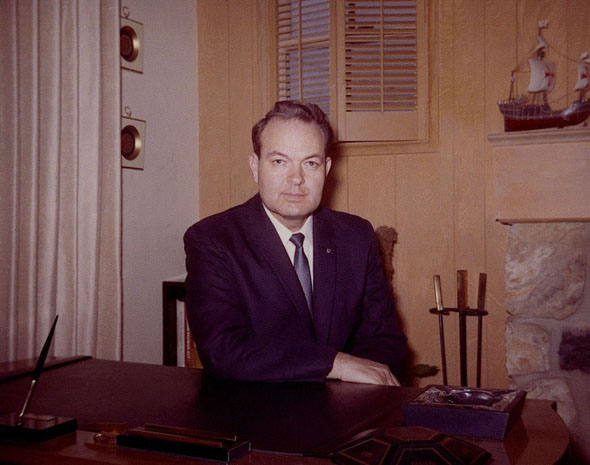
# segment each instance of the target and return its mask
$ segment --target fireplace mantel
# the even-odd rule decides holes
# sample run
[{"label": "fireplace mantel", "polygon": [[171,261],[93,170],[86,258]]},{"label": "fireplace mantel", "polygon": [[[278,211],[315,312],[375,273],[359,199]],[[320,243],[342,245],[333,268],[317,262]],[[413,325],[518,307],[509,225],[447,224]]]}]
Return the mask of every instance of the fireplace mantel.
[{"label": "fireplace mantel", "polygon": [[586,218],[497,218],[496,221],[504,225],[524,224],[547,223],[590,223],[590,217]]},{"label": "fireplace mantel", "polygon": [[488,140],[494,147],[503,146],[562,143],[573,142],[590,142],[590,127],[584,126],[578,126],[567,128],[557,128],[537,130],[508,132],[491,134],[488,135]]},{"label": "fireplace mantel", "polygon": [[587,221],[590,217],[590,150],[590,128],[581,126],[571,128],[525,131],[501,134],[489,134],[488,139],[492,143],[493,179],[493,196],[492,215],[502,223],[533,222],[568,222]]}]

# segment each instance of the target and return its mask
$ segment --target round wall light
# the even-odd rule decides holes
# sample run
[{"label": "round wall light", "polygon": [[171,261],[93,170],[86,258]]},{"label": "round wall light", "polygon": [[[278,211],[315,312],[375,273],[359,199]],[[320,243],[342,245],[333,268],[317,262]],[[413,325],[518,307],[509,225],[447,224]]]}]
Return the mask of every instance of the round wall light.
[{"label": "round wall light", "polygon": [[132,62],[136,59],[139,54],[140,46],[140,40],[138,35],[134,29],[128,25],[124,25],[120,30],[120,53],[122,58],[128,62]]},{"label": "round wall light", "polygon": [[143,24],[136,21],[131,20],[126,17],[120,17],[120,62],[121,68],[134,72],[143,73],[143,54],[145,54]]},{"label": "round wall light", "polygon": [[122,129],[121,134],[121,155],[127,160],[131,161],[136,159],[140,153],[142,148],[142,143],[141,136],[138,130],[132,125],[127,125]]}]

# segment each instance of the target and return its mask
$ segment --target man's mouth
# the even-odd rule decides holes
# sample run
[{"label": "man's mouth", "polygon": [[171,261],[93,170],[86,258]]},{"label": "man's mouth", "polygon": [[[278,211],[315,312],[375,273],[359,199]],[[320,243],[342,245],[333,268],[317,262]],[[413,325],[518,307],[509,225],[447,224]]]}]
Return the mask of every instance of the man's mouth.
[{"label": "man's mouth", "polygon": [[286,192],[282,195],[292,198],[300,198],[305,197],[306,194],[302,193],[294,193]]}]

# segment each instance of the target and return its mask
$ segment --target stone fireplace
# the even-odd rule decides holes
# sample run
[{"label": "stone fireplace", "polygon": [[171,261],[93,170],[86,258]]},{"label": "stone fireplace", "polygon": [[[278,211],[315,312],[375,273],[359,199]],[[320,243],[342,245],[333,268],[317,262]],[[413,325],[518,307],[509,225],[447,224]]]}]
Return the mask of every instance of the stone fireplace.
[{"label": "stone fireplace", "polygon": [[508,314],[505,337],[506,365],[513,387],[528,391],[527,398],[555,399],[558,412],[568,426],[576,455],[584,458],[586,463],[590,463],[590,222],[549,222],[545,223],[520,223],[511,225],[508,234],[508,248],[505,265],[506,307]]},{"label": "stone fireplace", "polygon": [[505,353],[507,373],[513,387],[527,391],[527,397],[555,400],[557,411],[567,424],[572,442],[572,463],[590,463],[590,128],[583,125],[570,128],[490,134],[492,170],[492,195],[489,205],[491,217],[502,224],[498,251],[504,258]]}]

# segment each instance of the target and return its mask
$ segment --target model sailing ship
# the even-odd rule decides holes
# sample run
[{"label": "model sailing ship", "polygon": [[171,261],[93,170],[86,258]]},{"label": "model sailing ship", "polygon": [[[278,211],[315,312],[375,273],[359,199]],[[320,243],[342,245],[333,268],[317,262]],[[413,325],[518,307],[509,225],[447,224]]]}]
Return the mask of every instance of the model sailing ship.
[{"label": "model sailing ship", "polygon": [[555,85],[555,64],[545,58],[548,46],[542,35],[542,29],[548,26],[547,20],[538,23],[538,44],[530,55],[528,60],[530,68],[530,82],[527,90],[529,94],[515,98],[514,91],[515,74],[519,69],[512,70],[511,79],[510,94],[508,100],[500,100],[498,104],[505,121],[505,131],[517,131],[576,125],[585,121],[590,115],[590,99],[586,97],[586,93],[590,87],[590,52],[582,52],[578,66],[578,79],[574,89],[578,94],[578,99],[572,103],[567,108],[556,110],[551,108],[547,96],[553,89]]}]

